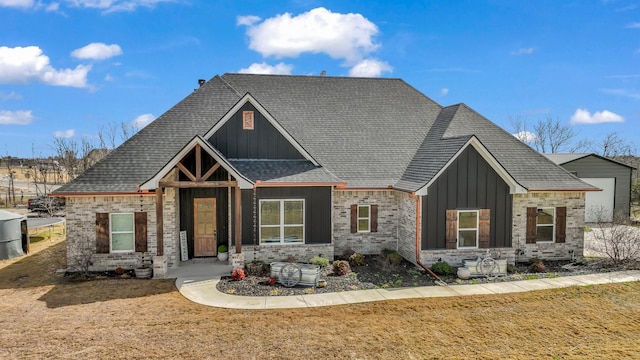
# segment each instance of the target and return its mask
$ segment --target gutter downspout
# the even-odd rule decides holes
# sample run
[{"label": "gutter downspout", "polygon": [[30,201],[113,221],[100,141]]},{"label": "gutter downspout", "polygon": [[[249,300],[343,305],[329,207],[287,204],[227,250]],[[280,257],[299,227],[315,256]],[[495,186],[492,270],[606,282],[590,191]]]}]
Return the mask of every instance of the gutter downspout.
[{"label": "gutter downspout", "polygon": [[410,193],[410,197],[414,197],[416,200],[416,263],[426,271],[435,281],[437,285],[447,286],[446,282],[442,281],[438,276],[420,261],[420,231],[421,229],[420,224],[421,206],[420,201],[420,197]]}]

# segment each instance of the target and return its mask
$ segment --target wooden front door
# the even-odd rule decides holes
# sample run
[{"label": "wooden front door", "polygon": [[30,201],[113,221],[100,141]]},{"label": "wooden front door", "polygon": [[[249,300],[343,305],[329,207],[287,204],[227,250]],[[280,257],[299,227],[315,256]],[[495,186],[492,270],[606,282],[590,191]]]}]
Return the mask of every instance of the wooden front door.
[{"label": "wooden front door", "polygon": [[216,214],[216,198],[194,198],[194,257],[216,256],[217,252],[217,237]]}]

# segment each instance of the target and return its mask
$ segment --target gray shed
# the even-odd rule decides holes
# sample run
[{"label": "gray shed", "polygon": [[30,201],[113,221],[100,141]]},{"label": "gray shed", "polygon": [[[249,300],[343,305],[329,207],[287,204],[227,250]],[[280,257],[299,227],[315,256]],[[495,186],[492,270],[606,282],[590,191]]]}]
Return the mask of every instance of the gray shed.
[{"label": "gray shed", "polygon": [[572,153],[570,154],[544,154],[547,158],[586,182],[601,189],[601,192],[587,192],[585,202],[585,222],[596,222],[601,215],[603,221],[612,221],[614,212],[620,212],[630,216],[630,207],[632,172],[634,167],[612,159],[589,153]]},{"label": "gray shed", "polygon": [[15,213],[3,210],[0,210],[0,260],[9,259],[24,255],[24,253],[28,251],[28,241],[27,222],[26,217]]}]

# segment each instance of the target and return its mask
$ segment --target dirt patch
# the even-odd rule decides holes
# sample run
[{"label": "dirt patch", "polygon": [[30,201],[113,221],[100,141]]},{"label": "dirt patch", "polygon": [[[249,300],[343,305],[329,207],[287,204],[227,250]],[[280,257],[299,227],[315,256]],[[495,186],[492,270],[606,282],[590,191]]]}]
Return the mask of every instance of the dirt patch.
[{"label": "dirt patch", "polygon": [[637,358],[640,351],[640,283],[613,284],[500,295],[402,300],[307,309],[290,309],[257,311],[217,309],[189,302],[177,292],[172,280],[114,280],[67,283],[64,278],[53,273],[54,265],[64,253],[65,243],[59,242],[46,249],[29,255],[0,268],[0,359],[99,359],[107,357],[113,359],[179,358],[188,359],[260,359],[267,358],[290,359],[423,359],[427,358],[476,359],[502,358],[517,359]]}]

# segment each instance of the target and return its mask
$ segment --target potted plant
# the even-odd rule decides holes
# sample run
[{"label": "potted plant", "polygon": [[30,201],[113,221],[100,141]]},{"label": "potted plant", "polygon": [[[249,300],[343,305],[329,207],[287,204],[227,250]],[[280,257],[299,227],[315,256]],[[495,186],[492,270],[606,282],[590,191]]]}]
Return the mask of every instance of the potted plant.
[{"label": "potted plant", "polygon": [[228,249],[226,245],[223,244],[218,246],[218,252],[217,257],[219,261],[226,261],[228,258]]},{"label": "potted plant", "polygon": [[140,266],[134,268],[134,273],[137,279],[138,278],[151,278],[153,274],[152,261],[148,256],[143,255],[141,261]]}]

